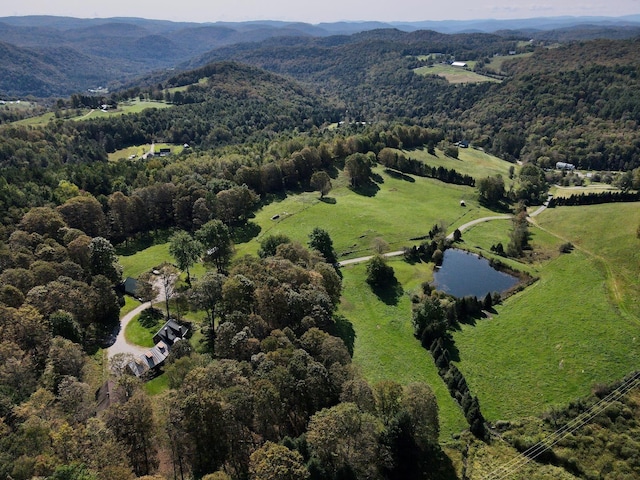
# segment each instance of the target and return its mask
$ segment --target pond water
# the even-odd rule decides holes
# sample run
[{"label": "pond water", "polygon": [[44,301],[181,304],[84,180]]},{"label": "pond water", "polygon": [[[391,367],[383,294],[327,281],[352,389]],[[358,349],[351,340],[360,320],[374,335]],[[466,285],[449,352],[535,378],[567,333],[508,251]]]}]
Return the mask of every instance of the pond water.
[{"label": "pond water", "polygon": [[493,268],[486,259],[459,249],[447,249],[444,254],[442,266],[435,271],[433,285],[436,289],[460,298],[466,296],[475,296],[481,299],[485,297],[487,293],[504,292],[518,283],[518,279],[511,275],[499,271]]}]

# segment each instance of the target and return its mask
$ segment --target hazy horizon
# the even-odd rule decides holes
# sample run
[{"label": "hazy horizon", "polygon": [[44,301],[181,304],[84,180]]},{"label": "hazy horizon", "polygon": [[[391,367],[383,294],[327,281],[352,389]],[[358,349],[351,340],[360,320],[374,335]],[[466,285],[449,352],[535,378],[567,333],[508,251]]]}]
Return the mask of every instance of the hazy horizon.
[{"label": "hazy horizon", "polygon": [[581,17],[585,16],[608,17],[617,17],[640,14],[640,0],[621,0],[617,2],[565,0],[560,2],[516,4],[509,0],[493,0],[489,3],[479,3],[474,0],[453,0],[449,2],[426,2],[418,0],[399,0],[391,4],[372,4],[363,0],[349,1],[327,0],[317,4],[306,4],[301,8],[300,3],[292,0],[276,0],[272,2],[257,0],[238,0],[234,2],[214,1],[207,4],[192,0],[184,0],[178,4],[174,2],[143,0],[135,2],[116,0],[108,2],[85,2],[79,3],[74,0],[58,0],[54,3],[47,0],[25,0],[17,4],[0,4],[0,17],[38,15],[48,15],[84,18],[136,17],[150,19],[204,23],[221,21],[234,22],[267,20],[310,23],[315,24],[326,22],[350,21],[408,22],[455,20],[509,20],[566,16]]}]

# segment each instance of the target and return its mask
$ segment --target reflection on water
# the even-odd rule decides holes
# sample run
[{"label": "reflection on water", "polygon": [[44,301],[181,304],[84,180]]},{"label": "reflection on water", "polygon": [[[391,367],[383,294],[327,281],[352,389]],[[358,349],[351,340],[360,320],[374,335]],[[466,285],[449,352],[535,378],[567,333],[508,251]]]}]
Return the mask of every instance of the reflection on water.
[{"label": "reflection on water", "polygon": [[444,254],[442,266],[434,274],[434,288],[457,297],[472,296],[483,298],[487,293],[504,292],[518,283],[518,279],[511,275],[499,271],[493,268],[486,259],[459,249],[447,249]]}]

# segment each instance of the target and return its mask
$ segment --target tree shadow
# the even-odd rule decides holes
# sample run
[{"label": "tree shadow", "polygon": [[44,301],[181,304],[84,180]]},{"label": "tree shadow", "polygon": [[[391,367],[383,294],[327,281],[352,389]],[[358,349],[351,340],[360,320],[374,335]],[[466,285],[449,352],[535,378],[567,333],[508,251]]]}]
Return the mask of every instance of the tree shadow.
[{"label": "tree shadow", "polygon": [[335,205],[337,202],[337,200],[333,197],[328,197],[324,196],[326,197],[321,197],[320,200],[321,201],[324,203]]},{"label": "tree shadow", "polygon": [[256,237],[261,231],[261,227],[257,224],[251,221],[250,221],[245,224],[240,226],[233,229],[232,238],[235,243],[245,243]]},{"label": "tree shadow", "polygon": [[356,336],[355,330],[352,324],[348,319],[341,315],[336,315],[334,318],[335,322],[331,333],[337,336],[342,339],[350,355],[353,356]]},{"label": "tree shadow", "polygon": [[460,362],[460,352],[455,343],[451,335],[448,334],[443,337],[443,344],[444,348],[448,351],[450,361]]},{"label": "tree shadow", "polygon": [[342,166],[338,167],[337,165],[333,164],[330,166],[325,170],[332,179],[337,179],[340,173],[340,170],[344,168],[344,162],[342,162]]},{"label": "tree shadow", "polygon": [[120,244],[115,247],[117,255],[130,256],[157,244],[166,243],[169,239],[171,235],[171,230],[159,230],[156,232],[147,232]]},{"label": "tree shadow", "polygon": [[389,286],[383,287],[377,286],[372,288],[373,293],[383,302],[387,305],[392,306],[396,306],[404,292],[402,285],[398,281],[394,284]]},{"label": "tree shadow", "polygon": [[371,176],[371,178],[375,183],[380,184],[384,183],[384,179],[381,175],[376,173],[372,173]]},{"label": "tree shadow", "polygon": [[415,183],[416,180],[412,177],[401,172],[389,169],[385,169],[385,173],[392,177],[393,178],[407,181],[411,183]]},{"label": "tree shadow", "polygon": [[368,197],[374,197],[380,189],[378,185],[374,182],[368,182],[367,184],[354,187],[351,187],[351,190],[360,195]]}]

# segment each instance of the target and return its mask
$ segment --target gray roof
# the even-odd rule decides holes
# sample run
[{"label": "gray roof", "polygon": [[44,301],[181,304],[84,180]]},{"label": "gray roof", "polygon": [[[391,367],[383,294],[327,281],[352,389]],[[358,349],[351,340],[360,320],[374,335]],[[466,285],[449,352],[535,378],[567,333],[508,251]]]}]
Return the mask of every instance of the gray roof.
[{"label": "gray roof", "polygon": [[154,347],[130,362],[128,366],[134,375],[139,376],[156,367],[162,364],[169,354],[169,347],[162,341],[157,343]]}]

